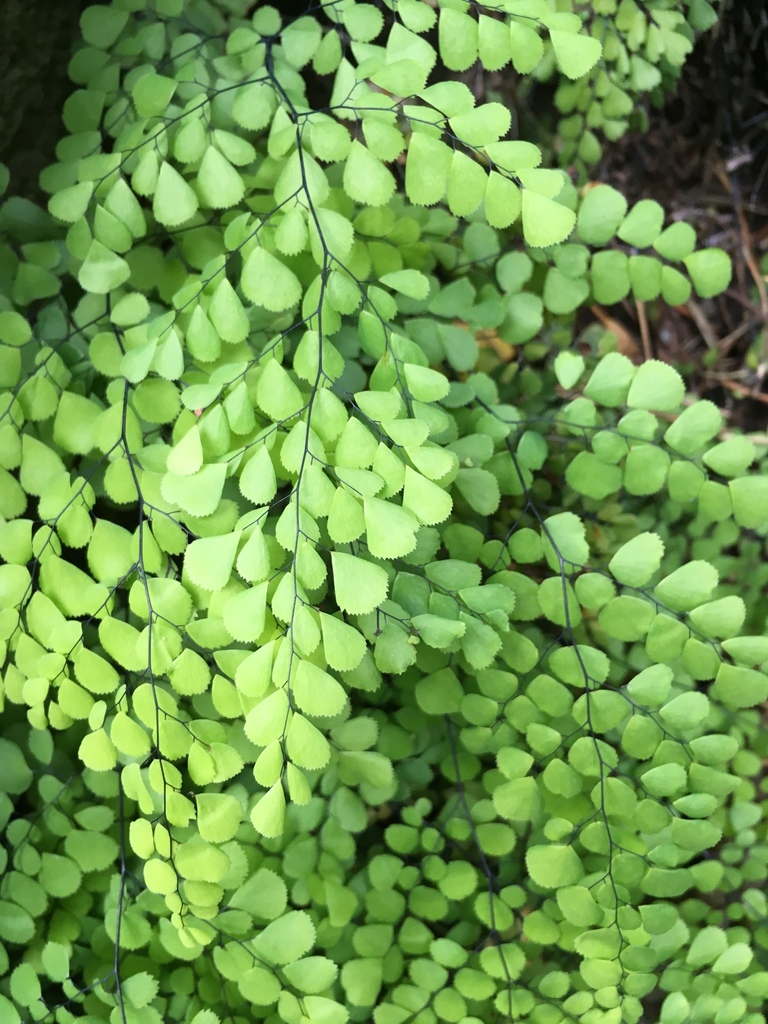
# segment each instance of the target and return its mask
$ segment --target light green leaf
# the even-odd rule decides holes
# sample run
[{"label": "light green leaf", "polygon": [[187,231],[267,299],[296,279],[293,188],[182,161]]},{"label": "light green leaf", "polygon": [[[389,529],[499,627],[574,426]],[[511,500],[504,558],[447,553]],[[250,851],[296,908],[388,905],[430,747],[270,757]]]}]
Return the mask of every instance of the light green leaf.
[{"label": "light green leaf", "polygon": [[583,357],[578,353],[570,351],[560,351],[556,357],[553,366],[558,382],[564,389],[569,390],[576,384],[584,372],[585,364]]},{"label": "light green leaf", "polygon": [[599,185],[588,189],[579,207],[577,222],[579,236],[584,242],[597,246],[605,245],[615,234],[623,220],[627,209],[627,201],[619,191],[608,185]]},{"label": "light green leaf", "polygon": [[452,644],[463,636],[466,630],[466,623],[455,620],[444,618],[431,614],[416,615],[411,619],[411,624],[421,638],[427,645],[439,649],[445,649],[450,648]]},{"label": "light green leaf", "polygon": [[237,205],[243,198],[245,187],[242,177],[225,156],[213,146],[208,146],[197,171],[196,183],[199,197],[204,206],[214,209],[227,209]]},{"label": "light green leaf", "polygon": [[[223,608],[223,625],[235,640],[245,643],[255,642],[265,629],[266,620],[267,583],[263,582],[229,598]],[[193,545],[201,542],[196,540]]]},{"label": "light green leaf", "polygon": [[85,9],[80,17],[80,27],[84,40],[91,46],[106,50],[116,41],[125,26],[129,16],[128,11],[104,5],[94,5]]},{"label": "light green leaf", "polygon": [[550,621],[565,627],[574,628],[580,621],[581,617],[580,608],[570,583],[564,581],[559,577],[551,577],[543,581],[538,588],[537,599],[542,614]]},{"label": "light green leaf", "polygon": [[768,661],[768,636],[744,636],[723,641],[722,646],[735,660],[747,665],[757,665]]},{"label": "light green leaf", "polygon": [[736,435],[716,445],[703,454],[703,461],[705,465],[720,475],[726,477],[740,477],[747,471],[755,458],[755,449],[753,444],[748,438],[741,435]]},{"label": "light green leaf", "polygon": [[109,249],[95,238],[91,243],[84,261],[78,272],[78,279],[81,285],[86,291],[98,294],[106,294],[127,281],[131,273],[130,267],[126,260]]},{"label": "light green leaf", "polygon": [[349,491],[343,487],[338,487],[335,492],[329,509],[327,526],[329,535],[336,544],[350,543],[362,535],[365,528],[365,521],[360,501]]},{"label": "light green leaf", "polygon": [[315,717],[334,717],[342,711],[347,701],[347,696],[343,686],[327,672],[308,661],[302,659],[298,664],[291,689],[292,696],[298,707],[308,715]]},{"label": "light green leaf", "polygon": [[666,228],[655,240],[652,245],[663,258],[676,262],[682,261],[693,252],[696,240],[696,231],[688,222],[679,221]]},{"label": "light green leaf", "polygon": [[[380,70],[371,75],[371,81],[380,88],[395,96],[406,98],[423,91],[430,69],[411,58],[389,62]],[[380,18],[381,14],[376,8],[371,8]]]},{"label": "light green leaf", "polygon": [[539,817],[543,804],[541,792],[535,778],[529,776],[521,777],[514,777],[511,781],[503,783],[496,788],[493,793],[493,804],[500,815],[509,821],[522,822],[535,822]]},{"label": "light green leaf", "polygon": [[115,768],[117,761],[117,750],[104,729],[100,728],[93,732],[85,735],[78,749],[78,756],[86,767],[96,772],[110,771]]},{"label": "light green leaf", "polygon": [[174,79],[150,72],[138,79],[132,89],[133,101],[140,118],[149,118],[161,116],[165,113],[177,87],[177,83]]},{"label": "light green leaf", "polygon": [[752,707],[765,701],[768,697],[768,677],[763,673],[750,668],[722,663],[719,669],[715,681],[710,690],[712,697],[730,707]]},{"label": "light green leaf", "polygon": [[302,285],[296,275],[275,256],[262,247],[256,247],[249,255],[243,268],[241,283],[244,294],[254,303],[274,312],[281,312],[290,308],[300,301],[303,291]]},{"label": "light green leaf", "polygon": [[612,464],[605,462],[592,452],[582,451],[571,461],[566,470],[566,480],[569,486],[579,493],[595,499],[601,500],[618,491],[622,483],[622,472],[620,468]]},{"label": "light green leaf", "polygon": [[445,375],[428,367],[419,366],[414,364],[406,363],[404,367],[405,379],[412,397],[422,402],[437,402],[448,395],[450,388],[450,382]]},{"label": "light green leaf", "polygon": [[609,407],[614,407],[624,404],[636,371],[635,367],[627,357],[617,352],[610,352],[599,361],[584,389],[584,395],[592,399],[598,404]]},{"label": "light green leaf", "polygon": [[272,119],[277,103],[274,87],[266,82],[254,82],[240,87],[236,90],[234,102],[232,106],[232,117],[241,127],[254,131],[260,131],[266,127]]},{"label": "light green leaf", "polygon": [[542,152],[537,146],[530,142],[521,140],[507,140],[486,146],[485,151],[490,160],[499,168],[508,172],[516,172],[528,169],[536,168],[542,163]]},{"label": "light green leaf", "polygon": [[744,601],[740,596],[730,595],[694,608],[689,614],[689,618],[693,625],[708,638],[725,639],[734,637],[741,631],[747,611]]},{"label": "light green leaf", "polygon": [[594,66],[600,58],[602,53],[602,47],[599,40],[585,34],[555,30],[550,30],[550,38],[559,68],[569,78],[575,80],[587,74]]},{"label": "light green leaf", "polygon": [[195,118],[190,118],[183,121],[173,141],[173,154],[178,162],[186,164],[195,163],[201,159],[206,149],[208,141],[205,125],[202,120]]},{"label": "light green leaf", "polygon": [[177,876],[172,864],[154,856],[144,864],[144,881],[148,891],[161,895],[167,895],[177,890],[178,882]]},{"label": "light green leaf", "polygon": [[67,223],[73,224],[81,218],[87,211],[94,189],[94,184],[90,181],[85,181],[65,188],[53,195],[48,202],[48,211],[56,218]]},{"label": "light green leaf", "polygon": [[685,390],[685,385],[679,373],[671,365],[655,360],[647,360],[636,369],[626,400],[627,405],[631,408],[665,411],[677,411],[682,401]]},{"label": "light green leaf", "polygon": [[203,465],[203,452],[199,428],[196,423],[174,446],[168,454],[167,467],[169,471],[177,475],[184,476],[198,472]]},{"label": "light green leaf", "polygon": [[584,869],[580,859],[572,846],[552,844],[530,846],[526,854],[526,867],[529,875],[536,885],[546,889],[556,889],[561,887],[574,885],[584,878]]},{"label": "light green leaf", "polygon": [[622,222],[617,231],[617,236],[627,244],[637,248],[646,248],[654,244],[661,234],[664,220],[664,209],[658,202],[648,199],[642,199],[634,205]]},{"label": "light green leaf", "polygon": [[492,170],[488,176],[485,192],[485,208],[487,221],[491,227],[502,229],[510,226],[520,215],[523,205],[523,194],[518,186],[511,180],[505,176]]},{"label": "light green leaf", "polygon": [[357,785],[363,783],[378,789],[389,786],[393,779],[393,771],[391,762],[388,758],[376,751],[342,751],[339,755],[339,775],[342,781],[348,785]]},{"label": "light green leaf", "polygon": [[697,728],[706,718],[709,713],[710,704],[706,694],[691,691],[680,694],[662,707],[659,714],[667,726],[683,731],[689,731]]},{"label": "light green leaf", "polygon": [[677,763],[666,763],[650,769],[640,776],[640,781],[650,795],[656,797],[667,797],[676,795],[686,786],[687,778],[685,769]]},{"label": "light green leaf", "polygon": [[307,221],[305,212],[298,206],[287,210],[283,218],[278,224],[275,234],[275,243],[278,250],[287,255],[295,255],[302,251],[306,248],[308,237]]},{"label": "light green leaf", "polygon": [[338,606],[344,612],[356,615],[362,615],[374,611],[386,599],[389,583],[386,571],[382,566],[343,552],[333,551],[331,557],[335,593]]},{"label": "light green leaf", "polygon": [[665,432],[664,440],[674,450],[686,456],[695,454],[717,435],[722,426],[723,418],[718,408],[708,400],[700,400],[685,408]]},{"label": "light green leaf", "polygon": [[497,479],[490,471],[480,468],[460,468],[456,476],[455,485],[457,490],[468,504],[477,512],[482,515],[490,515],[497,510],[500,502],[500,491]]},{"label": "light green leaf", "polygon": [[277,482],[274,466],[268,450],[264,445],[260,445],[241,471],[238,482],[241,493],[257,506],[268,504],[275,496],[277,489]]},{"label": "light green leaf", "polygon": [[712,966],[712,972],[718,974],[732,975],[744,973],[753,961],[753,951],[746,942],[736,942],[723,951]]},{"label": "light green leaf", "polygon": [[454,153],[449,172],[447,191],[447,200],[449,208],[454,215],[465,217],[474,212],[483,200],[487,184],[487,174],[479,162],[457,149]]},{"label": "light green leaf", "polygon": [[443,199],[446,191],[453,158],[453,151],[448,145],[430,135],[417,131],[412,134],[409,144],[406,162],[405,181],[406,196],[415,205],[431,206]]},{"label": "light green leaf", "polygon": [[364,513],[367,543],[370,552],[377,558],[385,559],[402,557],[412,551],[416,545],[416,535],[419,529],[419,522],[411,512],[401,506],[373,497],[365,497],[364,502]]},{"label": "light green leaf", "polygon": [[221,793],[200,793],[196,795],[197,815],[197,825],[200,836],[206,841],[219,844],[226,842],[233,838],[239,827],[242,816],[242,808],[240,803],[235,797]]},{"label": "light green leaf", "polygon": [[576,222],[576,216],[573,211],[530,189],[524,189],[522,197],[522,220],[525,239],[529,245],[538,248],[545,248],[563,241],[569,236]]},{"label": "light green leaf", "polygon": [[344,166],[343,181],[344,191],[354,200],[364,205],[378,207],[388,203],[394,192],[397,183],[388,168],[357,140],[353,140]]},{"label": "light green leaf", "polygon": [[322,39],[322,31],[315,17],[302,17],[288,23],[283,29],[281,36],[281,45],[286,58],[293,67],[299,69],[305,66],[315,54]]},{"label": "light green leaf", "polygon": [[205,590],[214,591],[223,589],[230,580],[240,537],[240,531],[234,531],[218,536],[201,538],[192,542],[187,549],[184,564],[185,572],[193,583]]},{"label": "light green leaf", "polygon": [[690,275],[695,289],[698,295],[703,298],[710,298],[719,294],[727,288],[731,280],[732,272],[732,266],[730,258],[725,251],[719,248],[709,248],[695,252],[684,258],[684,263]]},{"label": "light green leaf", "polygon": [[707,601],[718,582],[718,572],[712,565],[702,560],[694,560],[682,566],[662,579],[654,588],[657,599],[673,610],[679,612],[691,610]]},{"label": "light green leaf", "polygon": [[227,469],[226,464],[213,464],[205,466],[198,472],[189,476],[180,476],[170,473],[164,474],[161,485],[161,493],[165,501],[169,502],[174,508],[180,508],[191,515],[204,517],[212,514],[218,507],[222,495]]},{"label": "light green leaf", "polygon": [[422,525],[434,525],[444,521],[450,514],[453,504],[450,494],[432,481],[409,467],[406,467],[403,494],[403,507],[409,509]]},{"label": "light green leaf", "polygon": [[478,20],[478,42],[480,62],[486,71],[498,71],[510,62],[512,53],[509,30],[504,21],[500,21],[480,13]]},{"label": "light green leaf", "polygon": [[664,543],[656,533],[644,532],[626,543],[618,550],[609,563],[609,570],[620,583],[635,587],[640,587],[646,585],[659,568],[664,552]]},{"label": "light green leaf", "polygon": [[440,11],[438,30],[439,48],[440,56],[446,68],[452,71],[465,71],[474,64],[478,56],[478,24],[475,18],[458,10],[442,7]]},{"label": "light green leaf", "polygon": [[443,715],[459,711],[464,693],[462,686],[455,674],[449,667],[423,677],[416,682],[415,693],[416,700],[421,710],[431,715]]},{"label": "light green leaf", "polygon": [[256,938],[252,941],[258,955],[268,962],[280,966],[292,963],[304,957],[311,949],[315,942],[315,930],[310,917],[306,912],[293,910],[267,925]]},{"label": "light green leaf", "polygon": [[311,956],[297,961],[286,966],[283,972],[293,986],[303,993],[314,994],[322,992],[329,988],[333,983],[338,973],[338,967],[333,961],[326,957],[320,956]]},{"label": "light green leaf", "polygon": [[176,169],[165,161],[161,164],[153,199],[153,211],[156,221],[167,227],[177,227],[188,221],[197,212],[198,206],[197,196],[191,187]]},{"label": "light green leaf", "polygon": [[320,612],[320,620],[325,656],[330,667],[338,671],[351,671],[357,667],[365,654],[366,646],[364,637],[353,627],[335,616]]},{"label": "light green leaf", "polygon": [[256,400],[261,409],[276,422],[290,419],[301,411],[306,404],[301,392],[288,373],[276,359],[272,358],[267,361],[256,385]]},{"label": "light green leaf", "polygon": [[254,806],[250,815],[251,822],[256,831],[267,838],[274,838],[283,834],[286,804],[282,781],[278,780],[258,801]]},{"label": "light green leaf", "polygon": [[724,930],[715,926],[705,926],[695,935],[690,945],[685,962],[694,968],[700,968],[713,962],[727,949],[727,937]]},{"label": "light green leaf", "polygon": [[419,271],[407,269],[393,272],[383,275],[380,279],[381,284],[413,299],[422,300],[426,298],[429,292],[429,279]]},{"label": "light green leaf", "polygon": [[[244,910],[258,919],[270,921],[280,917],[285,911],[287,906],[287,889],[284,880],[272,870],[259,866],[237,889],[228,901],[231,907]],[[203,847],[205,855],[219,854],[223,852],[217,847]]]},{"label": "light green leaf", "polygon": [[527,75],[535,69],[542,59],[544,52],[544,45],[536,29],[532,25],[512,20],[509,25],[512,62],[517,73],[521,75]]},{"label": "light green leaf", "polygon": [[329,743],[323,734],[306,718],[302,714],[294,713],[286,737],[286,750],[292,762],[301,768],[312,771],[324,768],[328,763],[331,751]]},{"label": "light green leaf", "polygon": [[768,478],[764,475],[754,475],[729,481],[728,486],[732,502],[734,519],[741,528],[762,530],[768,522]]},{"label": "light green leaf", "polygon": [[152,975],[145,971],[133,975],[123,980],[122,987],[124,995],[133,1008],[141,1009],[149,1005],[156,996],[159,988],[159,981]]},{"label": "light green leaf", "polygon": [[480,147],[492,144],[500,140],[509,130],[511,122],[511,112],[502,103],[490,102],[481,105],[474,110],[451,117],[449,121],[450,128],[457,138],[469,146]]}]

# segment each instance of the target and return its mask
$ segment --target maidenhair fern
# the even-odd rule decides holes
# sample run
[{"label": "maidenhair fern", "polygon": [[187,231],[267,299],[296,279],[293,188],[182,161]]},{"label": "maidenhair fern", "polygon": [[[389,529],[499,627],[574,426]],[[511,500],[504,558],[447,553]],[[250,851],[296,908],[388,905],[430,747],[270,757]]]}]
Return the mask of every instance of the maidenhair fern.
[{"label": "maidenhair fern", "polygon": [[535,1023],[763,1022],[767,851],[758,777],[765,752],[758,707],[768,698],[768,643],[757,603],[741,600],[743,557],[758,561],[768,527],[768,483],[746,438],[721,436],[722,415],[710,401],[686,402],[682,377],[660,360],[635,365],[602,330],[582,330],[588,305],[714,296],[729,283],[729,260],[648,199],[632,206],[610,185],[577,187],[564,172],[541,166],[544,141],[510,137],[511,113],[498,101],[479,102],[457,74],[477,65],[556,81],[562,124],[556,147],[566,161],[595,159],[598,129],[616,138],[641,94],[672,78],[713,8],[695,0],[682,13],[664,0],[552,4],[548,0],[323,2],[297,17],[233,0],[120,0],[85,10],[56,162],[41,175],[49,212],[12,197],[0,209],[0,634],[3,662],[0,755],[0,1009],[3,1022],[311,1024],[530,1021]]}]

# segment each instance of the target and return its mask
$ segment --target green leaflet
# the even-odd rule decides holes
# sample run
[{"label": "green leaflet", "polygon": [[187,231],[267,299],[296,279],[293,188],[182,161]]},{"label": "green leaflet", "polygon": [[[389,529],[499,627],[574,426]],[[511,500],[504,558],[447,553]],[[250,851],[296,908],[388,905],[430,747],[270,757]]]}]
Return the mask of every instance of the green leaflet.
[{"label": "green leaflet", "polygon": [[451,129],[460,140],[471,146],[486,146],[497,141],[509,131],[511,117],[508,110],[501,103],[488,103],[480,106],[473,111],[456,115],[450,119],[449,124]]},{"label": "green leaflet", "polygon": [[599,59],[602,52],[602,47],[599,41],[585,35],[551,29],[550,38],[558,65],[563,72],[568,78],[577,79],[588,73]]},{"label": "green leaflet", "polygon": [[237,205],[244,196],[245,186],[241,176],[223,154],[213,146],[209,146],[205,152],[197,172],[197,189],[200,199],[205,206],[216,209],[229,208]]},{"label": "green leaflet", "polygon": [[369,152],[368,148],[353,140],[345,165],[344,174],[344,186],[347,193],[360,204],[371,206],[380,206],[386,204],[395,190],[395,180],[388,168]]},{"label": "green leaflet", "polygon": [[609,567],[612,573],[619,582],[635,586],[641,586],[648,583],[659,567],[664,551],[664,544],[657,534],[650,533],[640,534],[624,545],[612,558]]},{"label": "green leaflet", "polygon": [[583,878],[583,868],[580,860],[572,847],[553,844],[549,846],[534,846],[529,849],[526,859],[526,865],[533,882],[545,888],[557,888],[574,884]]},{"label": "green leaflet", "polygon": [[163,162],[160,167],[153,199],[153,213],[158,222],[169,227],[176,227],[188,221],[198,209],[198,200],[193,190],[174,167],[169,163]]},{"label": "green leaflet", "polygon": [[205,538],[194,541],[187,550],[185,561],[185,567],[193,583],[206,590],[220,590],[227,584],[231,575],[239,540],[239,533],[232,533],[218,537]]},{"label": "green leaflet", "polygon": [[571,233],[577,217],[570,209],[555,202],[551,199],[530,189],[524,189],[522,199],[522,217],[524,234],[528,244],[542,249],[562,241]]},{"label": "green leaflet", "polygon": [[614,235],[623,219],[627,209],[626,199],[615,189],[607,184],[588,190],[579,207],[577,222],[578,232],[583,241],[596,245],[605,244]]},{"label": "green leaflet", "polygon": [[125,282],[130,275],[130,268],[127,262],[95,238],[91,243],[78,275],[78,279],[84,290],[98,294],[105,294],[115,289]]},{"label": "green leaflet", "polygon": [[173,79],[157,74],[151,73],[139,78],[132,90],[134,104],[139,115],[147,118],[164,114],[176,88],[176,83]]},{"label": "green leaflet", "polygon": [[300,708],[308,714],[313,716],[334,717],[342,710],[346,701],[346,693],[338,682],[328,673],[318,668],[310,662],[302,660],[298,664],[291,688],[293,697]]},{"label": "green leaflet", "polygon": [[277,312],[290,308],[298,302],[302,293],[301,285],[298,279],[281,261],[263,248],[255,248],[244,264],[241,283],[244,293],[251,301],[268,309]]},{"label": "green leaflet", "polygon": [[333,551],[331,556],[333,572],[334,588],[337,602],[341,610],[359,615],[372,611],[381,604],[387,595],[388,583],[386,571],[376,564],[346,553]]},{"label": "green leaflet", "polygon": [[429,206],[440,201],[445,193],[453,157],[451,149],[444,143],[424,133],[416,132],[411,138],[408,150],[405,185],[406,193],[410,201],[418,205]]}]

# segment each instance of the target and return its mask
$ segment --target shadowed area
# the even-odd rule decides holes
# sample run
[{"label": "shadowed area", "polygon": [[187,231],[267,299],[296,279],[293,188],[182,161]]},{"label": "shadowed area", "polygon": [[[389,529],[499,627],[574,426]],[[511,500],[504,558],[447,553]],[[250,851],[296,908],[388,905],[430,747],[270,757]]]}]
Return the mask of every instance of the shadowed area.
[{"label": "shadowed area", "polygon": [[0,160],[9,166],[13,192],[34,199],[41,195],[37,180],[40,171],[54,159],[55,146],[64,133],[61,117],[62,105],[73,87],[67,77],[67,68],[72,47],[79,37],[79,16],[86,4],[78,0],[3,0],[0,7]]}]

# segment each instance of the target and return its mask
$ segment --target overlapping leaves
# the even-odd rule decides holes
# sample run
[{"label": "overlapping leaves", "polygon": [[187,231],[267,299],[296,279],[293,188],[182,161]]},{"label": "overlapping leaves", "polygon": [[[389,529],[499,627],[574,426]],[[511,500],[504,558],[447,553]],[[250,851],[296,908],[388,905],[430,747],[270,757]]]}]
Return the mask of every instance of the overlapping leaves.
[{"label": "overlapping leaves", "polygon": [[[73,1005],[89,1019],[219,1022],[224,1012],[344,1024],[350,1011],[394,1024],[427,1008],[445,1021],[495,1013],[522,1018],[556,1003],[576,1019],[598,1006],[639,1020],[642,999],[688,928],[669,900],[720,885],[719,862],[701,857],[727,834],[743,850],[761,814],[739,782],[736,756],[755,730],[746,716],[767,697],[764,637],[740,635],[748,609],[721,581],[719,550],[692,558],[672,526],[616,505],[662,494],[704,533],[713,523],[764,531],[766,496],[749,441],[717,441],[721,415],[709,402],[680,409],[684,384],[669,365],[557,350],[551,376],[571,397],[542,416],[530,371],[514,366],[515,351],[592,300],[686,301],[688,288],[709,296],[727,285],[727,264],[647,201],[632,209],[607,185],[578,194],[529,141],[509,138],[510,112],[455,82],[429,82],[432,67],[533,70],[543,59],[582,86],[604,52],[578,17],[535,2],[474,11],[399,0],[392,24],[371,4],[345,2],[288,22],[270,5],[231,25],[186,23],[179,0],[159,0],[144,21],[123,3],[88,10],[72,74],[80,88],[64,111],[69,135],[44,179],[53,220],[25,212],[57,241],[25,245],[0,313],[3,378],[0,547],[5,709],[1,813],[10,854],[0,890],[0,939],[10,951],[0,1004],[10,1014],[38,1014],[44,984],[63,1021]],[[741,986],[723,1020],[758,1007],[765,990],[741,930],[706,926],[694,914],[691,971],[706,963]],[[62,279],[75,278],[83,292],[69,318],[49,302],[32,326],[20,310],[58,294]],[[316,113],[301,69],[329,79],[330,104]],[[662,1019],[680,1019],[684,975],[664,1004]],[[673,58],[676,26],[661,17],[665,52]],[[99,127],[113,139],[97,153]]]}]

